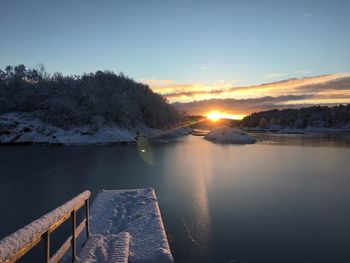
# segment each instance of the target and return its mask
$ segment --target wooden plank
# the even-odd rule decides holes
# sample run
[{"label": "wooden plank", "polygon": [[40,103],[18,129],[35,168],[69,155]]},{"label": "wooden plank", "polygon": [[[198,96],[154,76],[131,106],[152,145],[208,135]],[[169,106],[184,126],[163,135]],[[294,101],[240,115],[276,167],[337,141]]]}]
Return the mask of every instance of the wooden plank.
[{"label": "wooden plank", "polygon": [[90,214],[89,209],[89,200],[88,198],[85,202],[85,210],[86,226],[86,238],[89,238],[90,234],[90,227],[89,212]]},{"label": "wooden plank", "polygon": [[76,252],[76,212],[75,210],[71,212],[71,220],[72,226],[71,224],[72,234],[71,244],[72,252],[72,262],[75,262],[77,257]]},{"label": "wooden plank", "polygon": [[44,247],[44,251],[45,261],[46,263],[50,263],[50,234],[51,233],[47,232],[44,235],[44,243],[45,241]]}]

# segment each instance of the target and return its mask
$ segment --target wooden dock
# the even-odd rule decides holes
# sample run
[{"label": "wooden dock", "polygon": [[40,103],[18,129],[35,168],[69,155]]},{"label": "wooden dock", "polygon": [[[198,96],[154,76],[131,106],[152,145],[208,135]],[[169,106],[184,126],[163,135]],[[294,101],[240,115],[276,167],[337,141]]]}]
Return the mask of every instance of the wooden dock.
[{"label": "wooden dock", "polygon": [[[111,262],[115,263],[140,262],[172,263],[173,261],[155,193],[153,189],[149,189],[121,190],[102,190],[97,196],[91,208],[91,215],[89,207],[90,191],[85,191],[59,207],[8,236],[0,240],[0,263],[6,263],[15,262],[42,241],[44,245],[45,263],[64,262]],[[69,218],[71,222],[71,234],[58,250],[52,256],[50,252],[50,234]],[[81,208],[85,209],[85,216],[81,222],[77,224],[76,212]],[[85,228],[86,236],[80,235]]]}]

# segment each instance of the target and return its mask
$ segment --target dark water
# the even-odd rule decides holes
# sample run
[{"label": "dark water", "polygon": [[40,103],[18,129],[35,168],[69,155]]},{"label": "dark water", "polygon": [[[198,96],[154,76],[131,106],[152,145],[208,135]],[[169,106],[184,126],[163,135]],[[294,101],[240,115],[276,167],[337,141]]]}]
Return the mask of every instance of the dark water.
[{"label": "dark water", "polygon": [[[140,156],[135,145],[117,146],[59,147],[32,146],[0,147],[0,239],[86,189],[90,189],[94,196],[101,189],[139,188],[152,187],[156,190],[175,262],[228,262],[244,263],[279,262],[326,262],[350,262],[350,151],[349,136],[326,136],[320,137],[293,135],[274,136],[258,134],[258,138],[266,140],[257,144],[241,146],[213,144],[198,137],[188,136],[173,142],[155,144]],[[41,252],[39,248],[23,262],[33,262]],[[69,234],[59,233],[58,238]]]}]

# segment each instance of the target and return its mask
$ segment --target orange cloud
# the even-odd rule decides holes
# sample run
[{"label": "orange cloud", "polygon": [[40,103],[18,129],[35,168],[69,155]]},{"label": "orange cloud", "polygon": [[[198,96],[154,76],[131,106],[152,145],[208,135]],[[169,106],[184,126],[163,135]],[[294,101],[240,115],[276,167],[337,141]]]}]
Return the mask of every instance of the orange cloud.
[{"label": "orange cloud", "polygon": [[328,84],[327,88],[337,90],[341,84],[339,80],[346,80],[342,85],[349,88],[348,79],[350,77],[350,73],[340,73],[336,74],[333,74],[296,79],[291,79],[277,82],[248,86],[241,86],[235,87],[234,85],[238,81],[223,81],[215,83],[176,83],[170,80],[142,80],[143,82],[148,84],[154,91],[163,95],[171,102],[188,102],[196,100],[201,100],[219,98],[221,99],[230,98],[242,99],[255,98],[267,96],[280,96],[284,95],[312,93],[316,92],[325,88],[324,84]]},{"label": "orange cloud", "polygon": [[176,83],[170,80],[144,80],[155,92],[163,94],[171,102],[176,102],[180,108],[194,114],[206,114],[209,109],[214,110],[218,110],[228,114],[248,114],[254,111],[270,109],[271,108],[282,108],[294,106],[318,104],[325,105],[343,104],[350,103],[350,73],[333,74],[295,79],[291,79],[258,85],[244,86],[234,86],[238,81],[207,83]]},{"label": "orange cloud", "polygon": [[221,81],[214,83],[177,83],[173,81],[169,80],[162,80],[152,79],[148,80],[144,79],[141,79],[141,82],[148,84],[152,89],[153,91],[161,94],[168,98],[169,102],[188,102],[193,100],[197,100],[206,99],[210,96],[215,97],[215,94],[222,94],[226,90],[230,90],[237,81]]}]

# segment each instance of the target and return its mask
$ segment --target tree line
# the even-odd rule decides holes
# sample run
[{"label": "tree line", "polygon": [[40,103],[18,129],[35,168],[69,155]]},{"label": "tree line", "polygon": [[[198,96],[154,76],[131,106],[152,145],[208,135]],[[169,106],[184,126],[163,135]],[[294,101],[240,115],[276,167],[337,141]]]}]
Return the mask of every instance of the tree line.
[{"label": "tree line", "polygon": [[4,70],[0,70],[0,114],[11,112],[31,112],[37,114],[44,121],[63,128],[85,125],[95,125],[116,124],[128,127],[143,125],[150,127],[159,128],[169,126],[181,120],[182,114],[161,95],[153,92],[148,85],[137,82],[121,73],[117,74],[111,71],[99,71],[82,75],[66,76],[60,73],[48,74],[42,64],[29,70],[23,65],[7,66]]},{"label": "tree line", "polygon": [[296,109],[291,109],[279,110],[277,109],[250,114],[241,121],[240,125],[244,127],[253,128],[257,127],[264,128],[291,128],[304,129],[309,127],[312,128],[337,128],[350,127],[350,104],[346,105],[342,105],[330,107],[324,106],[315,106]]}]

